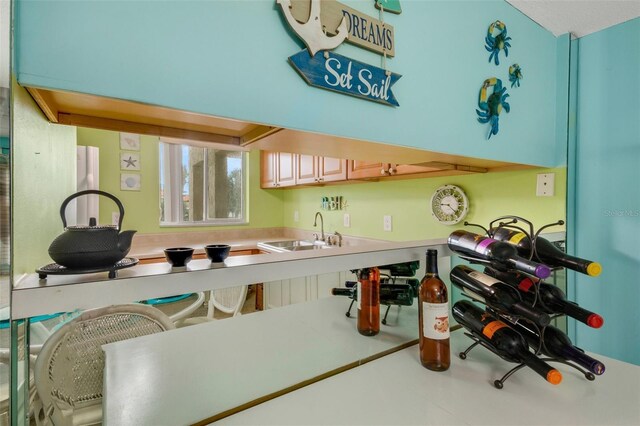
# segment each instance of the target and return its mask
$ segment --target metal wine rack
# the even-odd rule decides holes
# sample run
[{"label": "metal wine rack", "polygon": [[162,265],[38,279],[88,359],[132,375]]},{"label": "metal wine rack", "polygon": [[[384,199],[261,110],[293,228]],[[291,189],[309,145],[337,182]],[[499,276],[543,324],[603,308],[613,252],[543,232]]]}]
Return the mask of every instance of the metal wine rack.
[{"label": "metal wine rack", "polygon": [[[463,225],[481,228],[486,236],[493,238],[494,234],[493,230],[504,228],[514,229],[524,233],[531,243],[531,251],[528,260],[534,260],[543,263],[537,253],[535,245],[537,238],[542,231],[551,227],[565,225],[563,220],[541,226],[536,232],[534,225],[528,220],[519,216],[511,215],[506,215],[490,221],[488,229],[481,225],[465,221]],[[507,322],[526,321],[528,325],[532,326],[540,337],[539,345],[535,352],[538,357],[546,349],[543,338],[546,327],[540,328],[534,323],[521,316],[503,313],[483,303],[489,311],[504,319],[508,318]],[[464,352],[459,352],[459,357],[463,360],[467,359],[467,354],[476,346],[481,345],[507,361],[511,362],[499,354],[492,346],[485,343],[480,336],[476,336],[472,331],[463,333],[474,341]],[[587,380],[591,381],[595,380],[595,376],[592,372],[587,371],[571,362],[553,357],[540,357],[541,361],[559,363],[569,366],[581,372]],[[493,383],[495,388],[502,389],[506,380],[516,372],[527,365],[521,362]],[[463,255],[457,255],[461,258],[475,264],[491,265],[490,261]],[[535,294],[533,306],[540,305],[546,308],[539,295],[539,286],[534,284]],[[551,316],[551,320],[563,316],[563,314],[556,314]],[[521,221],[525,226],[517,226]],[[481,303],[483,302],[474,299],[475,302]]]}]

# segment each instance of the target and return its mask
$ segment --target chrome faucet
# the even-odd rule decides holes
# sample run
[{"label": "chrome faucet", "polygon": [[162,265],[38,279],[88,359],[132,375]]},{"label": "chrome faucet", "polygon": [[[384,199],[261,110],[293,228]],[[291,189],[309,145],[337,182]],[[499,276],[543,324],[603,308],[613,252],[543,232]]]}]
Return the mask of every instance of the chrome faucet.
[{"label": "chrome faucet", "polygon": [[324,229],[323,224],[323,218],[321,213],[320,212],[316,212],[313,226],[316,227],[317,225],[317,219],[319,215],[321,222],[321,241],[325,241]]}]

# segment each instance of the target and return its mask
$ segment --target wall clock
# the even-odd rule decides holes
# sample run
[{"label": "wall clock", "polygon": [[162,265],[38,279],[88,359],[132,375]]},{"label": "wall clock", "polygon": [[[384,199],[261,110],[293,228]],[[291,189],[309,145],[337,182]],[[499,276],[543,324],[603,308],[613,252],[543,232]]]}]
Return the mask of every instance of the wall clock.
[{"label": "wall clock", "polygon": [[454,185],[444,185],[435,190],[431,198],[431,211],[434,218],[439,222],[446,225],[451,225],[459,223],[468,213],[469,203],[467,196],[462,189]]}]

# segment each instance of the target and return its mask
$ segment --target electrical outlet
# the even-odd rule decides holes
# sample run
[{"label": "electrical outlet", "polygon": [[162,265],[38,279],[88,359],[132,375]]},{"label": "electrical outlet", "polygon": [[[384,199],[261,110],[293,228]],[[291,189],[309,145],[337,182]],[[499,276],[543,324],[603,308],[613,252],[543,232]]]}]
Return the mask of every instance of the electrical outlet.
[{"label": "electrical outlet", "polygon": [[299,211],[295,210],[294,212],[294,216],[293,218],[294,222],[299,222]]},{"label": "electrical outlet", "polygon": [[350,214],[348,213],[344,213],[343,218],[343,223],[344,227],[350,227]]},{"label": "electrical outlet", "polygon": [[546,174],[538,174],[537,177],[536,196],[554,196],[555,173],[548,173]]},{"label": "electrical outlet", "polygon": [[392,216],[388,215],[385,215],[383,219],[383,227],[384,231],[388,231],[388,232],[392,231]]},{"label": "electrical outlet", "polygon": [[119,222],[120,216],[119,212],[112,212],[112,225],[113,225],[117,226]]}]

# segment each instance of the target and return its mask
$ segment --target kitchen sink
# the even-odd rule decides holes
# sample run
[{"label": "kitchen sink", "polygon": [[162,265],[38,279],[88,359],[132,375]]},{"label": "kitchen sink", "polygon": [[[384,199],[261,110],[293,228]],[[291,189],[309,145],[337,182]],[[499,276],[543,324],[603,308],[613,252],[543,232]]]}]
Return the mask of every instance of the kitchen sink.
[{"label": "kitchen sink", "polygon": [[257,244],[258,248],[278,252],[285,252],[331,248],[334,246],[331,246],[322,241],[294,240],[287,240],[285,241],[261,242]]}]

